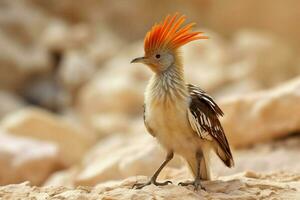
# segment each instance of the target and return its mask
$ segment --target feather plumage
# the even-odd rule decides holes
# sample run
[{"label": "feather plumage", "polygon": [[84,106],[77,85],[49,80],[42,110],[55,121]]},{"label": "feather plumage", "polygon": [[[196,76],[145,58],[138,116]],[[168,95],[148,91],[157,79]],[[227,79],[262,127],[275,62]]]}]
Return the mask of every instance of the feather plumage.
[{"label": "feather plumage", "polygon": [[[144,120],[146,128],[150,134],[154,136],[167,151],[168,155],[179,154],[187,161],[195,177],[194,185],[198,188],[200,179],[211,180],[210,168],[210,153],[213,149],[228,167],[233,166],[233,158],[225,134],[218,117],[223,115],[222,111],[211,97],[197,87],[192,85],[186,85],[184,77],[183,64],[181,59],[180,52],[178,48],[191,41],[199,39],[205,39],[208,37],[201,35],[203,33],[190,31],[195,24],[191,23],[183,26],[186,17],[175,14],[176,15],[166,17],[162,22],[155,24],[147,34],[144,43],[145,56],[134,59],[133,63],[141,62],[147,65],[154,73],[148,84],[145,94]],[[170,159],[167,158],[148,183],[142,184],[140,188],[152,183],[157,184],[156,179],[162,169]],[[167,183],[158,183],[162,185]]]},{"label": "feather plumage", "polygon": [[216,148],[216,152],[228,167],[232,167],[234,164],[231,151],[226,137],[222,126],[218,118],[219,116],[223,116],[223,112],[210,96],[202,90],[194,85],[189,84],[187,85],[190,95],[191,101],[189,107],[188,113],[189,119],[191,126],[196,133],[203,139],[211,141],[214,139],[219,144]]},{"label": "feather plumage", "polygon": [[195,32],[191,30],[195,23],[190,23],[182,27],[182,25],[186,19],[184,15],[179,16],[177,13],[172,16],[168,15],[163,21],[159,23],[154,25],[149,32],[148,31],[144,40],[144,49],[146,54],[155,50],[156,49],[163,49],[165,48],[170,50],[172,49],[176,49],[191,41],[199,39],[206,39],[209,37],[201,35],[204,32]]}]

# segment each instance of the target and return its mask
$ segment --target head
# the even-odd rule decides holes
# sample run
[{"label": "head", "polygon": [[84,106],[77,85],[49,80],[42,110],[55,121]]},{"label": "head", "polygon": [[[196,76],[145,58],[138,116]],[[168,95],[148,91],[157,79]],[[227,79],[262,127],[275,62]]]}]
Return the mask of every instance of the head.
[{"label": "head", "polygon": [[146,35],[144,42],[144,49],[145,53],[143,57],[139,57],[132,60],[131,63],[141,63],[145,64],[150,67],[151,70],[157,73],[164,71],[169,68],[172,64],[176,62],[178,58],[178,48],[194,40],[201,39],[207,39],[207,37],[202,35],[201,36],[202,32],[192,32],[191,29],[196,24],[192,23],[182,26],[185,20],[185,16],[178,16],[178,13],[172,16],[168,15],[165,20],[159,23],[154,25],[151,29]]}]

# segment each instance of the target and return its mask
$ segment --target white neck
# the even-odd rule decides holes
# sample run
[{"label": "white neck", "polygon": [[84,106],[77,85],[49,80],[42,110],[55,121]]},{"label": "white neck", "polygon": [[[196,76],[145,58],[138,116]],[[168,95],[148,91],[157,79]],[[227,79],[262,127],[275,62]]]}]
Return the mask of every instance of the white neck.
[{"label": "white neck", "polygon": [[159,73],[155,73],[150,80],[146,91],[146,95],[150,96],[151,99],[155,99],[157,101],[175,101],[181,99],[185,99],[188,95],[188,94],[184,78],[183,68],[180,66],[176,66],[176,64],[171,65],[173,66],[168,67],[168,69],[164,71]]}]

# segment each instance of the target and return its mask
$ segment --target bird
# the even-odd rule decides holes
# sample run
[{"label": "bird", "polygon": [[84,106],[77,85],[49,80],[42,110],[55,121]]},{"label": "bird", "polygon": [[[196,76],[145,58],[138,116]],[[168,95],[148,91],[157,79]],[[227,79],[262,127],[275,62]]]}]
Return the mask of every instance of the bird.
[{"label": "bird", "polygon": [[158,182],[157,179],[161,171],[176,154],[182,157],[187,163],[194,177],[193,181],[180,182],[179,185],[184,186],[193,185],[196,191],[200,188],[205,189],[201,182],[204,180],[211,180],[211,152],[215,152],[227,167],[234,167],[234,162],[230,147],[223,128],[219,119],[224,114],[213,98],[197,86],[186,83],[184,75],[184,68],[181,47],[192,41],[209,38],[201,32],[193,31],[192,30],[196,23],[188,23],[184,25],[187,16],[176,13],[172,15],[168,15],[160,22],[155,24],[147,33],[144,39],[144,56],[133,59],[130,63],[141,63],[146,65],[153,72],[145,91],[144,98],[144,123],[147,130],[163,146],[167,153],[166,158],[148,182],[134,184],[133,188],[140,189],[148,185],[153,184],[157,186],[161,186],[172,184],[172,181]]}]

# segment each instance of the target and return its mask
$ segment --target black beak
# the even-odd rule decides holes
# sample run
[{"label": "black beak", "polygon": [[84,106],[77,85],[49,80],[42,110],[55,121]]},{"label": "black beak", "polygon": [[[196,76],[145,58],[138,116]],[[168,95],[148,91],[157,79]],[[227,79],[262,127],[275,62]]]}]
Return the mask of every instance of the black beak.
[{"label": "black beak", "polygon": [[143,63],[145,59],[145,57],[139,57],[134,59],[130,62],[133,63]]}]

